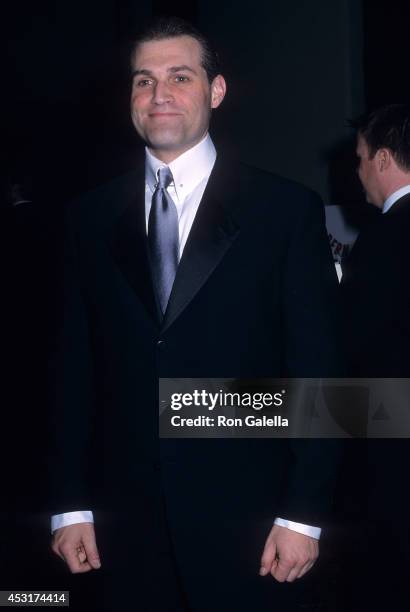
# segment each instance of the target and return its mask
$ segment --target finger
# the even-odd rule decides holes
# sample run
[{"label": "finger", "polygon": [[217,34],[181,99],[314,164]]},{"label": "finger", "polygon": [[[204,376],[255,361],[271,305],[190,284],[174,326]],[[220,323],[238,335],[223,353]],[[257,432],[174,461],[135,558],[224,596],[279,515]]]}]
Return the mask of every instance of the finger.
[{"label": "finger", "polygon": [[266,544],[261,558],[259,574],[263,577],[272,571],[272,568],[276,568],[277,563],[276,558],[276,552],[277,550],[275,542],[270,542]]},{"label": "finger", "polygon": [[85,550],[83,546],[82,546],[77,549],[78,560],[79,558],[80,563],[84,563],[86,561],[87,557]]},{"label": "finger", "polygon": [[88,533],[84,534],[82,540],[85,553],[87,561],[93,569],[99,569],[101,566],[101,562],[95,539],[94,530],[92,530]]},{"label": "finger", "polygon": [[305,574],[313,565],[317,557],[312,555],[312,556],[308,555],[303,557],[296,561],[289,574],[286,580],[289,582],[293,582],[295,579],[299,578]]},{"label": "finger", "polygon": [[297,578],[301,578],[304,575],[312,568],[315,563],[315,560],[311,560],[313,561],[310,561],[304,565],[297,576]]},{"label": "finger", "polygon": [[299,564],[298,564],[295,566],[290,570],[286,579],[287,582],[292,582],[296,580],[301,570],[302,566]]},{"label": "finger", "polygon": [[299,578],[306,574],[313,566],[317,560],[319,555],[319,549],[318,544],[319,543],[315,542],[313,547],[310,551],[310,554],[308,559],[303,563],[297,578]]},{"label": "finger", "polygon": [[90,571],[92,568],[90,564],[86,561],[82,563],[79,558],[77,547],[72,547],[70,546],[62,550],[63,557],[68,566],[69,570],[73,573],[84,573]]},{"label": "finger", "polygon": [[[279,582],[285,582],[288,578],[296,563],[291,561],[286,561],[282,559],[279,559],[276,567],[271,572],[272,576]],[[299,573],[300,568],[299,566],[298,571]]]},{"label": "finger", "polygon": [[61,560],[67,563],[67,554],[71,559],[70,551],[72,547],[77,553],[81,548],[80,543],[76,546],[64,540],[60,541],[59,538],[54,537],[51,544],[51,548],[54,554],[58,556]]},{"label": "finger", "polygon": [[53,541],[51,547],[52,550],[54,554],[64,561],[66,561],[65,560],[64,556],[60,550],[59,546],[57,545],[55,541]]}]

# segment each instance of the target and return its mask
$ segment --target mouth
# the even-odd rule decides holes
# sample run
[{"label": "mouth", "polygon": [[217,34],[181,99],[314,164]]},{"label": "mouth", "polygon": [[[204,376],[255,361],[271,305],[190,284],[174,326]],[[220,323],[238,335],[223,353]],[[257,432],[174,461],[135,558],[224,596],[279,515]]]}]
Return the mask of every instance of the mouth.
[{"label": "mouth", "polygon": [[172,117],[181,116],[181,113],[171,112],[159,112],[155,113],[149,113],[148,117],[149,116],[151,118],[161,118]]}]

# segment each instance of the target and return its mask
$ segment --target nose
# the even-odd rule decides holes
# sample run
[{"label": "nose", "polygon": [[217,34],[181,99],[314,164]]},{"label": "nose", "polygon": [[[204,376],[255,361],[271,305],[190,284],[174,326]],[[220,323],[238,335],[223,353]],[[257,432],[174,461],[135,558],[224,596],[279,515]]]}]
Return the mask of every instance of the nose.
[{"label": "nose", "polygon": [[173,97],[169,86],[167,82],[162,82],[158,81],[155,86],[153,90],[153,103],[158,105],[167,103],[172,101]]}]

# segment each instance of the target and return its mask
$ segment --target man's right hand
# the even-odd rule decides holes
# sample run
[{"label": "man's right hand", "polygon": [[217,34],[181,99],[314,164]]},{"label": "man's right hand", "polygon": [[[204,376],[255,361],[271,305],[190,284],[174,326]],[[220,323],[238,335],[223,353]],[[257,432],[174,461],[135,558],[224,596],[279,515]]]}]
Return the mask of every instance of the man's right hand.
[{"label": "man's right hand", "polygon": [[57,529],[54,533],[51,547],[54,553],[66,562],[69,568],[72,573],[84,573],[94,569],[99,569],[101,565],[95,537],[94,524],[87,522],[82,523],[78,523]]}]

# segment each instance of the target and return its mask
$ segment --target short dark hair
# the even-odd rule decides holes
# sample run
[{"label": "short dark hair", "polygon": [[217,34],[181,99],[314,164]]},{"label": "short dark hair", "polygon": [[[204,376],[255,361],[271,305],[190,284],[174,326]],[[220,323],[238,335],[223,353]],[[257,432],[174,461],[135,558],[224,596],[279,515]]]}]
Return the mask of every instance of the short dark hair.
[{"label": "short dark hair", "polygon": [[360,118],[350,121],[350,125],[355,128],[360,136],[362,136],[368,146],[370,158],[373,158],[378,150],[382,148],[386,148],[390,150],[398,166],[405,171],[410,171],[410,105],[406,104],[389,104],[358,117]]},{"label": "short dark hair", "polygon": [[209,82],[212,83],[213,79],[220,73],[220,67],[219,58],[208,39],[191,24],[179,17],[168,16],[166,17],[160,17],[152,21],[137,38],[133,41],[131,51],[131,61],[139,45],[145,42],[161,40],[183,36],[189,36],[197,40],[201,47],[202,53],[201,64],[207,74]]}]

